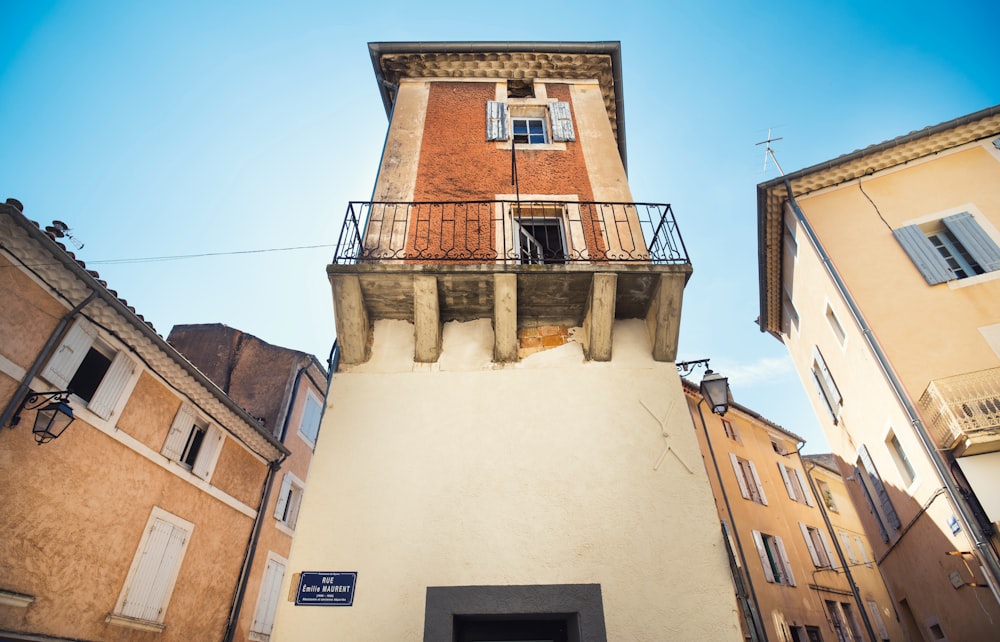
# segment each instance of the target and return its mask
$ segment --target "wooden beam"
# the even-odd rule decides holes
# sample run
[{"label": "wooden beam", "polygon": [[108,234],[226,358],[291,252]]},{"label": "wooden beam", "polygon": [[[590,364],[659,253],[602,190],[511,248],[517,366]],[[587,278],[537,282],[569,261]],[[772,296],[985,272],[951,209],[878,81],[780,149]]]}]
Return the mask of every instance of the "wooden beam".
[{"label": "wooden beam", "polygon": [[369,357],[369,341],[370,333],[369,320],[358,275],[341,274],[330,275],[333,297],[337,338],[340,348],[341,361],[346,364],[364,363]]},{"label": "wooden beam", "polygon": [[495,273],[494,278],[494,308],[493,312],[494,338],[494,360],[500,363],[517,361],[518,355],[517,316],[517,275],[512,273]]},{"label": "wooden beam", "polygon": [[596,361],[610,361],[612,356],[612,336],[615,317],[616,292],[617,288],[617,273],[595,273],[592,280],[584,322],[584,328],[587,338],[587,355],[589,359]]},{"label": "wooden beam", "polygon": [[414,360],[421,363],[432,363],[437,361],[440,355],[441,343],[440,307],[439,302],[437,277],[433,275],[414,275],[413,280],[413,298],[415,339]]},{"label": "wooden beam", "polygon": [[648,311],[646,320],[652,346],[652,355],[655,361],[672,362],[676,359],[685,275],[681,273],[661,273],[659,279],[659,284]]}]

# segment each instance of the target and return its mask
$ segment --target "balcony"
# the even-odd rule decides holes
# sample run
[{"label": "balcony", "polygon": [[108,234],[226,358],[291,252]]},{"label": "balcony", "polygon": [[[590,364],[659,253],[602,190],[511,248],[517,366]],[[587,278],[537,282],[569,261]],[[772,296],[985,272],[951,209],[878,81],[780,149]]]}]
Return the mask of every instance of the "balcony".
[{"label": "balcony", "polygon": [[610,360],[611,327],[615,319],[638,318],[647,320],[654,359],[671,362],[675,356],[683,287],[691,273],[691,265],[669,204],[534,201],[396,202],[350,202],[328,274],[333,288],[338,336],[345,365],[367,360],[371,323],[380,319],[402,319],[415,323],[417,361],[435,362],[440,348],[440,323],[492,317],[496,338],[494,359],[501,362],[517,359],[516,329],[531,322],[584,328],[586,356],[596,360]]},{"label": "balcony", "polygon": [[958,375],[932,381],[919,400],[918,405],[928,430],[939,449],[953,451],[956,456],[972,455],[1000,450],[1000,367],[986,370]]}]

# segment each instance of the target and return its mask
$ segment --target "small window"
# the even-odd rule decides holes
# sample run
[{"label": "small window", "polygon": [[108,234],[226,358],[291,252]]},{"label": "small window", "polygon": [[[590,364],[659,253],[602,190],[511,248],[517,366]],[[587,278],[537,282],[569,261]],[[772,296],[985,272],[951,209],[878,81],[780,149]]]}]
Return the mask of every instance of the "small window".
[{"label": "small window", "polygon": [[872,559],[868,552],[865,542],[861,536],[856,535],[854,539],[860,559],[868,568],[872,568]]},{"label": "small window", "polygon": [[285,473],[278,495],[274,516],[278,521],[289,529],[294,530],[296,526],[304,491],[304,483],[291,473]]},{"label": "small window", "polygon": [[858,453],[858,459],[856,463],[855,476],[860,485],[884,542],[889,542],[890,536],[900,530],[901,524],[881,477],[875,467],[865,446],[861,446]]},{"label": "small window", "polygon": [[816,484],[819,490],[823,502],[827,509],[833,512],[839,512],[830,486],[824,481],[820,480],[816,480]]},{"label": "small window", "polygon": [[925,279],[931,285],[955,279],[961,279],[1000,269],[1000,248],[990,235],[969,212],[963,212],[921,225],[911,225],[893,230],[894,236]]},{"label": "small window", "polygon": [[514,143],[528,144],[543,144],[547,143],[545,125],[545,120],[541,118],[512,118],[513,140]]},{"label": "small window", "polygon": [[767,581],[773,583],[795,586],[795,581],[781,537],[757,531],[752,531],[753,536]]},{"label": "small window", "polygon": [[782,330],[785,335],[790,335],[793,328],[799,330],[799,316],[787,289],[782,287],[782,309],[783,311]]},{"label": "small window", "polygon": [[842,397],[834,380],[818,347],[814,347],[813,354],[814,358],[811,370],[812,379],[818,393],[834,424],[838,423],[842,404]]},{"label": "small window", "polygon": [[767,505],[767,500],[760,482],[754,462],[741,458],[730,452],[731,462],[734,472],[741,494],[744,498],[763,505]]},{"label": "small window", "polygon": [[779,471],[781,475],[787,491],[790,498],[797,502],[811,506],[814,506],[811,495],[808,490],[808,483],[803,473],[798,469],[786,466],[782,463],[778,462]]},{"label": "small window", "polygon": [[846,335],[835,313],[832,308],[828,303],[826,307],[826,318],[838,342],[842,346],[844,346],[846,339]]},{"label": "small window", "polygon": [[305,403],[303,410],[303,414],[298,429],[298,433],[311,447],[315,447],[318,436],[323,410],[323,403],[319,398],[311,389],[307,389]]},{"label": "small window", "polygon": [[721,419],[726,437],[734,441],[740,442],[739,436],[735,428],[729,420],[723,418]]},{"label": "small window", "polygon": [[842,549],[847,557],[851,564],[858,564],[858,559],[854,551],[849,534],[841,529],[838,533],[840,540]]},{"label": "small window", "polygon": [[88,402],[92,399],[105,375],[110,368],[113,358],[108,356],[97,346],[90,347],[73,377],[69,383],[68,389],[81,398]]},{"label": "small window", "polygon": [[890,638],[880,610],[876,601],[872,600],[868,600],[867,603],[868,609],[872,617],[872,621],[878,632],[880,640],[885,642],[889,642]]},{"label": "small window", "polygon": [[815,527],[804,524],[799,522],[800,529],[814,565],[818,568],[836,568],[835,559],[833,552],[824,532]]},{"label": "small window", "polygon": [[906,453],[894,432],[890,430],[885,441],[887,447],[900,474],[905,486],[912,484],[917,477]]},{"label": "small window", "polygon": [[222,431],[217,427],[200,418],[194,408],[182,403],[176,415],[161,452],[165,456],[191,471],[195,475],[206,480],[210,478],[221,450],[223,437]]},{"label": "small window", "polygon": [[513,212],[517,237],[516,243],[521,264],[560,264],[566,262],[568,253],[563,227],[562,207],[542,204],[530,204],[514,207]]},{"label": "small window", "polygon": [[249,634],[249,639],[254,642],[269,642],[273,626],[275,613],[280,597],[280,589],[287,565],[287,560],[269,551],[267,561]]}]

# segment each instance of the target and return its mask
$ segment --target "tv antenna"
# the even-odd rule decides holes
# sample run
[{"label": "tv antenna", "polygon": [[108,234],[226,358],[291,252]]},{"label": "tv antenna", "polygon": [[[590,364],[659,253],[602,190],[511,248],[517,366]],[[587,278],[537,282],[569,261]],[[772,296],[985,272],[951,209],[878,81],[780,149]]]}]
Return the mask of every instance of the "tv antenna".
[{"label": "tv antenna", "polygon": [[79,251],[84,248],[84,243],[79,240],[70,233],[71,228],[63,222],[58,220],[54,220],[51,225],[46,227],[45,230],[55,238],[68,238],[74,247]]},{"label": "tv antenna", "polygon": [[755,146],[766,145],[765,150],[763,170],[765,175],[766,175],[768,157],[770,157],[778,171],[780,175],[784,176],[784,173],[774,154],[771,144],[772,143],[783,139],[781,137],[772,139],[772,128],[768,127],[768,131],[767,140],[756,143]]}]

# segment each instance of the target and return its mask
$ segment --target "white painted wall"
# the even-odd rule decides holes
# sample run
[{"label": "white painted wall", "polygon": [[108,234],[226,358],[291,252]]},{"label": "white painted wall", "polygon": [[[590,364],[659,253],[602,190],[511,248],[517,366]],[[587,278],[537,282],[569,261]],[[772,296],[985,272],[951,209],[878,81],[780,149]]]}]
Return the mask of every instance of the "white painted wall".
[{"label": "white painted wall", "polygon": [[[335,375],[298,525],[273,640],[421,640],[427,586],[600,583],[609,640],[738,640],[740,633],[731,580],[710,489],[674,365],[653,362],[642,321],[617,322],[613,358],[609,363],[587,362],[575,341],[503,368],[489,362],[491,332],[489,321],[447,325],[438,364],[416,364],[397,355],[412,355],[412,327],[404,322],[376,322],[372,360]],[[288,600],[291,575],[304,571],[358,571],[353,607],[296,607]]]}]

